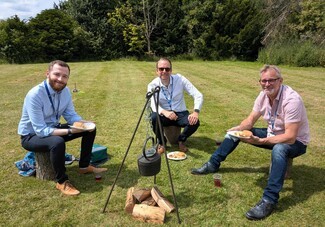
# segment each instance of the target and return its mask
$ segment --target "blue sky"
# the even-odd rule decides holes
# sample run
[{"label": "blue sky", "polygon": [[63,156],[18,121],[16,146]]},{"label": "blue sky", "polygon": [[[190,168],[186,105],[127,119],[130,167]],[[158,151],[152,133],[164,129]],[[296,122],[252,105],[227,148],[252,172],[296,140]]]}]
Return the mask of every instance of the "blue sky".
[{"label": "blue sky", "polygon": [[6,19],[12,16],[17,15],[21,20],[24,19],[28,19],[31,17],[35,18],[34,17],[43,10],[46,9],[52,9],[54,3],[58,4],[61,0],[0,0],[0,19]]}]

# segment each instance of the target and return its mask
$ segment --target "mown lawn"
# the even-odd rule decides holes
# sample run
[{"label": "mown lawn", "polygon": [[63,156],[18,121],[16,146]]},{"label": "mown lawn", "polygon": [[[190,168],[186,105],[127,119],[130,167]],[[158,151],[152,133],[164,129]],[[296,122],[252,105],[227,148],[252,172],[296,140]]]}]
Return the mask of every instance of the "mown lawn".
[{"label": "mown lawn", "polygon": [[[294,160],[291,178],[285,181],[278,206],[275,212],[265,220],[257,222],[248,221],[243,214],[260,199],[267,180],[271,152],[241,143],[222,165],[220,172],[223,176],[223,187],[217,190],[213,185],[212,176],[192,176],[189,170],[193,167],[198,167],[209,159],[216,147],[215,140],[223,137],[225,130],[237,124],[251,111],[253,102],[259,91],[258,72],[262,65],[258,63],[235,62],[176,61],[173,65],[173,72],[182,74],[191,80],[204,95],[205,101],[200,115],[201,127],[188,141],[190,151],[186,160],[179,162],[169,161],[182,226],[324,226],[325,174],[324,164],[325,150],[324,133],[325,111],[325,68],[304,68],[281,66],[285,82],[299,92],[304,100],[308,113],[312,139],[306,154]],[[119,61],[109,62],[70,63],[72,73],[68,86],[73,90],[75,83],[79,92],[72,94],[77,112],[85,118],[96,121],[98,131],[96,142],[108,147],[110,161],[104,164],[109,170],[103,177],[102,182],[95,182],[93,175],[82,176],[77,173],[78,167],[77,163],[67,166],[67,172],[72,182],[82,193],[77,197],[68,197],[60,195],[52,181],[41,181],[32,177],[20,177],[14,163],[24,157],[25,151],[21,148],[17,128],[21,113],[23,100],[28,90],[45,79],[46,64],[0,65],[1,99],[0,121],[1,137],[1,159],[0,224],[8,226],[142,226],[150,225],[135,220],[124,212],[125,199],[128,188],[132,187],[141,188],[153,186],[153,177],[143,177],[138,173],[137,160],[148,131],[147,122],[143,119],[133,141],[105,213],[102,213],[106,200],[130,141],[144,104],[147,84],[155,77],[155,62]],[[173,199],[165,158],[163,158],[161,171],[157,176],[157,186],[172,203]],[[78,156],[80,139],[68,143],[67,152]],[[176,213],[167,214],[166,225],[173,226],[179,224]],[[187,97],[189,110],[193,108],[192,98]],[[263,122],[257,122],[262,126]]]}]

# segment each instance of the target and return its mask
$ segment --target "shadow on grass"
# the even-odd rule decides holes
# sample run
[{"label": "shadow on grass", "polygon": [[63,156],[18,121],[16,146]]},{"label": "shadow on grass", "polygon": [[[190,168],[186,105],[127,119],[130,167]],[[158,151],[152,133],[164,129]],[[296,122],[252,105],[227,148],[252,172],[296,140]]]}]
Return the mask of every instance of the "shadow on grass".
[{"label": "shadow on grass", "polygon": [[[293,165],[291,172],[291,177],[285,180],[283,188],[280,193],[280,197],[279,202],[277,206],[277,212],[282,212],[307,200],[315,194],[325,191],[325,177],[324,179],[325,172],[324,168],[315,167],[303,165]],[[256,185],[264,189],[267,183],[269,167],[251,168],[252,167],[242,168],[228,168],[221,168],[220,171],[221,173],[238,172],[251,173],[258,172],[265,173],[256,181]],[[287,193],[283,198],[281,195],[285,192]]]},{"label": "shadow on grass", "polygon": [[[203,151],[209,154],[212,154],[217,148],[216,144],[216,140],[206,137],[195,137],[195,136],[188,138],[188,140],[186,142],[187,147],[188,146],[190,152],[191,150],[192,149],[196,149],[200,151]],[[191,153],[192,156],[196,158],[197,154],[193,153]]]},{"label": "shadow on grass", "polygon": [[[116,178],[119,169],[121,164],[110,164],[108,165],[106,164],[101,167],[108,167],[108,171],[101,174],[103,178],[96,183],[94,174],[86,174],[82,176],[75,176],[74,177],[72,173],[70,178],[74,181],[78,181],[81,186],[77,188],[84,193],[92,193],[95,191],[101,191],[103,188],[107,190],[107,194],[110,190]],[[118,177],[116,181],[115,187],[118,186],[122,188],[129,188],[137,183],[138,179],[141,177],[137,169],[132,168],[128,168],[126,164],[124,164]],[[78,166],[70,167],[70,172],[77,172],[79,168]]]},{"label": "shadow on grass", "polygon": [[[285,180],[289,182],[285,182],[282,190],[280,193],[280,197],[279,202],[277,206],[277,211],[282,212],[307,200],[315,194],[325,191],[325,177],[324,179],[325,172],[324,168],[315,167],[303,165],[293,165],[291,172],[291,177]],[[263,188],[267,183],[265,177],[262,177],[255,183]],[[281,197],[281,192],[286,192],[286,195],[283,197]],[[288,187],[288,184],[293,185]]]}]

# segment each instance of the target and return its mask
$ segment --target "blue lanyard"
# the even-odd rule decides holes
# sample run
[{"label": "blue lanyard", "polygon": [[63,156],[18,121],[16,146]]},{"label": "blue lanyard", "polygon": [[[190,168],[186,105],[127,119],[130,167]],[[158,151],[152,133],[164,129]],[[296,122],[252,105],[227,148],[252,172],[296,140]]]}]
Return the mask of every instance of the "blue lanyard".
[{"label": "blue lanyard", "polygon": [[269,115],[271,124],[272,130],[273,131],[275,123],[275,121],[277,117],[277,113],[279,105],[280,100],[282,96],[283,88],[283,87],[282,85],[280,94],[279,98],[279,102],[278,100],[276,108],[275,110],[274,117],[272,117],[271,112],[272,111],[269,111]]},{"label": "blue lanyard", "polygon": [[[168,98],[167,93],[166,95],[165,88],[162,86],[161,86],[163,94],[167,101],[170,107],[170,110],[172,110],[172,103],[173,89],[173,77],[171,77],[172,81],[172,82],[171,86],[172,85],[171,89],[170,98]],[[168,92],[168,89],[167,90]]]},{"label": "blue lanyard", "polygon": [[48,97],[51,103],[52,108],[54,113],[56,113],[56,120],[60,119],[59,118],[59,112],[60,100],[60,96],[58,99],[58,104],[57,111],[55,111],[55,109],[53,101],[49,91],[49,89],[45,80],[44,79],[44,83],[48,96]]}]

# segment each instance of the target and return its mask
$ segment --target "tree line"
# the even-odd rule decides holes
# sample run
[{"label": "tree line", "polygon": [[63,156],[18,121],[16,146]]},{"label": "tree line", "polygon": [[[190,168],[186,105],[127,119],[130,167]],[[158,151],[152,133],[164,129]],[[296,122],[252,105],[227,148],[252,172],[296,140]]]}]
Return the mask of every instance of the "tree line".
[{"label": "tree line", "polygon": [[23,21],[15,15],[5,20],[0,20],[0,58],[2,62],[15,63],[24,63],[47,62],[57,58],[67,61],[89,61],[110,60],[124,58],[133,58],[143,60],[150,60],[157,56],[165,56],[182,59],[222,60],[226,59],[258,61],[273,64],[286,64],[302,66],[325,66],[325,35],[324,0],[152,0],[66,0],[53,5],[53,9],[44,10],[32,18]]}]

